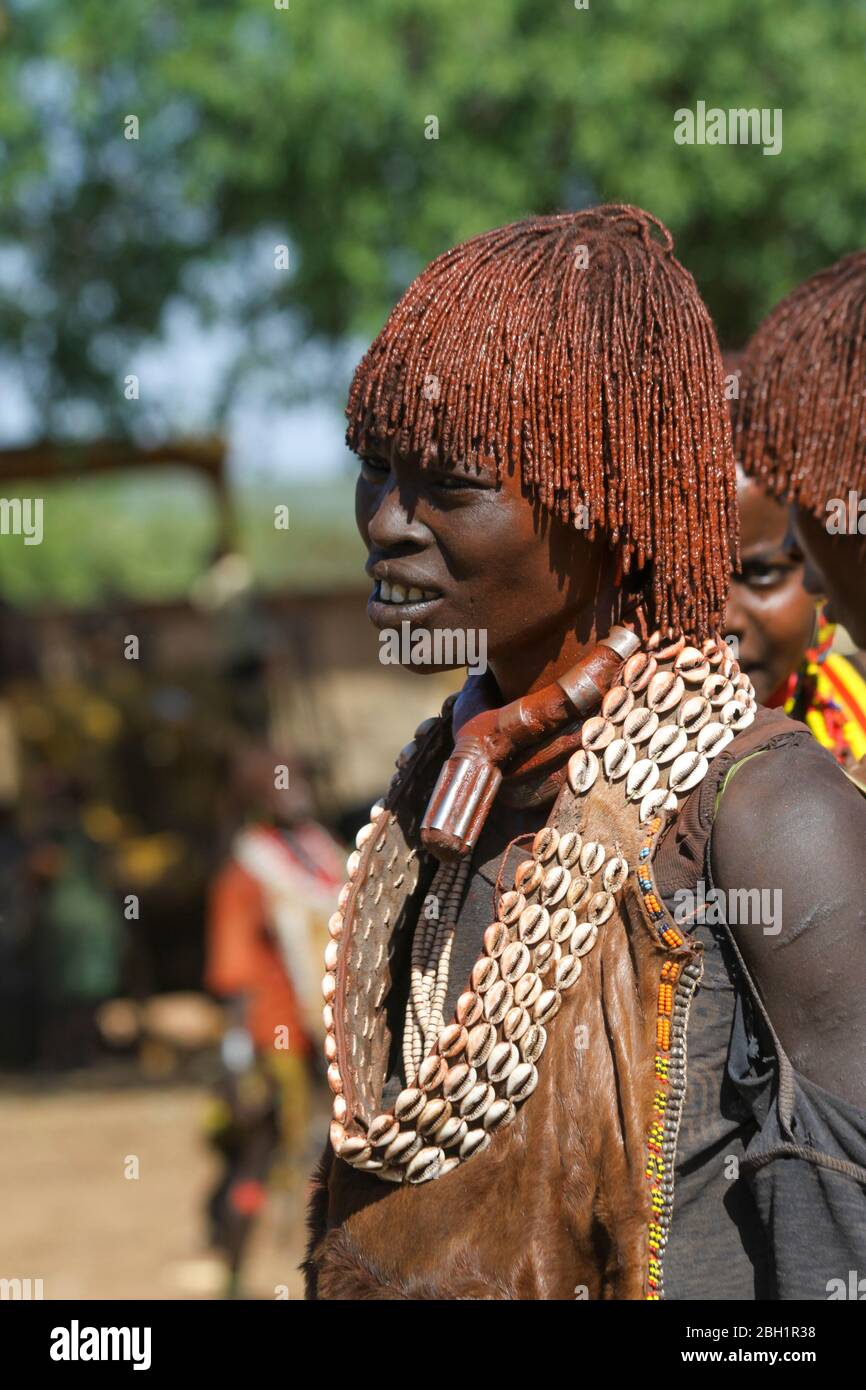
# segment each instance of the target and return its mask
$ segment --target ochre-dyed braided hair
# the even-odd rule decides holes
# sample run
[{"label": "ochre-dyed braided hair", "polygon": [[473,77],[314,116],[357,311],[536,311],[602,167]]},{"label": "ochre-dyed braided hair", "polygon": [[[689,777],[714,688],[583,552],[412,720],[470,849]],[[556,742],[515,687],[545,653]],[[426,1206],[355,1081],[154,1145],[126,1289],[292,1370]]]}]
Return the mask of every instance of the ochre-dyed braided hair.
[{"label": "ochre-dyed braided hair", "polygon": [[600,530],[620,552],[623,574],[645,570],[643,589],[650,624],[705,637],[718,626],[725,604],[731,551],[738,548],[734,469],[719,350],[711,321],[691,276],[673,255],[673,237],[660,221],[636,207],[612,205],[580,212],[530,218],[474,237],[435,259],[407,289],[356,370],[348,401],[347,445],[358,454],[395,443],[400,453],[466,466],[492,460],[498,470],[517,467],[529,496],[564,520],[586,524],[590,540]]},{"label": "ochre-dyed braided hair", "polygon": [[792,291],[766,318],[750,341],[745,355],[735,441],[744,469],[775,495],[794,501],[824,520],[829,498],[846,496],[849,488],[866,492],[866,251],[845,257]]}]

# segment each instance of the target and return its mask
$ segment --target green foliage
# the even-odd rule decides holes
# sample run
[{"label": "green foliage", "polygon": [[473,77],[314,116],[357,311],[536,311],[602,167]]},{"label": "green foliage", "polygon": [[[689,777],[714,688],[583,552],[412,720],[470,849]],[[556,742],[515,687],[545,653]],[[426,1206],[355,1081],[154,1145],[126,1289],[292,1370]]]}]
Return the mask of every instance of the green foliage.
[{"label": "green foliage", "polygon": [[[791,284],[863,242],[866,153],[866,9],[860,0],[712,0],[590,0],[586,11],[567,0],[362,0],[292,0],[285,11],[268,0],[107,0],[5,0],[0,73],[2,239],[22,242],[34,259],[35,282],[23,291],[0,272],[0,340],[29,370],[49,429],[56,426],[61,396],[94,403],[121,428],[129,417],[118,392],[124,351],[159,327],[165,305],[176,293],[193,293],[191,270],[240,246],[249,258],[244,323],[283,309],[303,336],[372,335],[405,283],[428,259],[463,237],[515,218],[604,200],[642,203],[669,223],[729,345],[737,344]],[[782,108],[784,145],[776,158],[752,146],[676,146],[673,113],[700,100],[711,106]],[[219,289],[195,276],[196,292],[211,313],[223,312]],[[271,247],[285,236],[291,247],[291,271],[274,271]],[[140,117],[140,140],[123,140],[123,119],[130,112]],[[284,364],[287,380],[301,371],[301,352]],[[429,115],[439,119],[439,139],[424,138]]]}]

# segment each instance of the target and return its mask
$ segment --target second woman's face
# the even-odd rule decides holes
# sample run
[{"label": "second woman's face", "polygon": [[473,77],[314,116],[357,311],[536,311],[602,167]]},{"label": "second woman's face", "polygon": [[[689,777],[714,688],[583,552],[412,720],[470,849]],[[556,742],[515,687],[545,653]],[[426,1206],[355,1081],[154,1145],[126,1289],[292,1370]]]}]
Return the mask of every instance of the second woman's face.
[{"label": "second woman's face", "polygon": [[787,510],[738,470],[738,500],[740,509],[742,569],[732,575],[725,630],[738,639],[740,664],[752,680],[759,701],[765,702],[800,664],[815,631],[815,601],[803,588],[803,557],[786,546]]},{"label": "second woman's face", "polygon": [[527,498],[513,472],[497,480],[494,464],[470,469],[431,462],[423,467],[418,459],[399,455],[393,445],[372,452],[361,462],[356,491],[356,521],[369,553],[366,569],[374,584],[367,606],[370,619],[379,629],[398,629],[408,620],[411,631],[483,631],[490,663],[522,653],[528,682],[554,657],[594,594],[606,547],[551,516]]}]

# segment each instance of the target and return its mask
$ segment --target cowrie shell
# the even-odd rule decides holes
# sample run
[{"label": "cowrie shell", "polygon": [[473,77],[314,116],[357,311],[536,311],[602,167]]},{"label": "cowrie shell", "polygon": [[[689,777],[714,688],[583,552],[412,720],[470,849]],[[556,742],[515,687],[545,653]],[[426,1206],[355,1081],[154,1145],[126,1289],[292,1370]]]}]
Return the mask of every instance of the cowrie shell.
[{"label": "cowrie shell", "polygon": [[350,882],[345,882],[339,893],[337,902],[339,911],[344,911],[348,901],[349,896],[352,890],[352,886]]},{"label": "cowrie shell", "polygon": [[487,1063],[487,1076],[491,1082],[497,1083],[505,1079],[519,1062],[520,1058],[517,1046],[507,1040],[497,1044],[492,1051]]},{"label": "cowrie shell", "polygon": [[467,1060],[472,1067],[482,1066],[486,1061],[496,1041],[496,1032],[494,1026],[488,1022],[477,1024],[470,1032],[466,1050]]},{"label": "cowrie shell", "polygon": [[[345,1137],[338,1143],[331,1142],[337,1155],[346,1162],[353,1162],[370,1158],[372,1154],[372,1150],[367,1140],[360,1136],[345,1136],[345,1131],[342,1131]],[[332,1125],[332,1130],[342,1130],[342,1126]]]},{"label": "cowrie shell", "polygon": [[407,1180],[411,1183],[418,1184],[435,1178],[438,1174],[444,1161],[444,1155],[441,1149],[437,1147],[426,1147],[419,1150],[408,1164],[406,1171]]},{"label": "cowrie shell", "polygon": [[519,941],[510,944],[503,953],[500,964],[500,968],[502,979],[512,984],[530,968],[530,952],[525,942]]},{"label": "cowrie shell", "polygon": [[538,1073],[536,1067],[532,1064],[524,1061],[514,1068],[506,1082],[506,1097],[516,1103],[523,1101],[530,1095],[537,1085],[538,1079]]},{"label": "cowrie shell", "polygon": [[437,1128],[450,1118],[452,1113],[452,1104],[439,1096],[428,1101],[415,1123],[418,1133],[426,1136],[435,1132]]},{"label": "cowrie shell", "polygon": [[674,662],[674,670],[689,685],[701,685],[710,673],[710,663],[701,652],[694,647],[686,646],[677,657]]},{"label": "cowrie shell", "polygon": [[729,727],[735,732],[742,731],[751,725],[755,717],[755,706],[743,706],[741,701],[733,701],[722,710],[722,717],[724,720],[725,711],[732,705],[740,706],[741,711],[728,720]]},{"label": "cowrie shell", "polygon": [[499,902],[498,915],[499,919],[509,925],[517,921],[526,906],[526,901],[524,895],[517,891],[511,890],[503,894]]},{"label": "cowrie shell", "polygon": [[533,953],[533,965],[534,973],[540,976],[546,974],[561,954],[561,949],[558,944],[548,941],[541,942],[535,949]]},{"label": "cowrie shell", "polygon": [[596,943],[598,935],[598,926],[587,921],[583,921],[577,925],[571,939],[570,946],[570,953],[581,957],[589,952]]},{"label": "cowrie shell", "polygon": [[615,724],[622,723],[634,707],[635,695],[624,685],[617,685],[610,688],[601,702],[601,714]]},{"label": "cowrie shell", "polygon": [[493,959],[497,959],[503,952],[509,941],[509,929],[504,923],[497,921],[488,926],[484,933],[483,944],[485,954]]},{"label": "cowrie shell", "polygon": [[570,954],[563,957],[557,964],[554,978],[556,987],[561,990],[568,989],[576,982],[582,970],[582,962],[579,957]]},{"label": "cowrie shell", "polygon": [[436,1132],[437,1143],[443,1148],[452,1146],[456,1143],[460,1143],[468,1131],[468,1123],[460,1117],[452,1114],[449,1118],[445,1120]]},{"label": "cowrie shell", "polygon": [[327,970],[333,972],[336,968],[339,956],[339,944],[337,940],[331,939],[326,944],[324,956],[324,963]]},{"label": "cowrie shell", "polygon": [[329,1062],[336,1061],[338,1049],[335,1036],[330,1032],[326,1034],[324,1041],[324,1050],[326,1058]]},{"label": "cowrie shell", "polygon": [[496,1097],[493,1087],[489,1082],[479,1081],[467,1094],[460,1103],[460,1114],[469,1124],[481,1117]]},{"label": "cowrie shell", "polygon": [[532,1064],[537,1061],[546,1046],[547,1038],[547,1032],[543,1025],[533,1022],[521,1039],[519,1045],[522,1061]]},{"label": "cowrie shell", "polygon": [[659,714],[666,713],[679,704],[684,692],[684,683],[681,677],[670,671],[660,671],[652,678],[647,691],[646,702],[650,709]]},{"label": "cowrie shell", "polygon": [[526,974],[517,981],[514,988],[514,994],[515,1004],[530,1009],[541,993],[543,987],[540,977],[533,971]]},{"label": "cowrie shell", "polygon": [[374,821],[378,819],[384,811],[385,807],[384,801],[380,798],[371,805],[369,812],[370,820]]},{"label": "cowrie shell", "polygon": [[557,851],[557,857],[560,863],[565,868],[570,869],[578,862],[582,843],[582,836],[577,832],[567,832],[561,835]]},{"label": "cowrie shell", "polygon": [[701,689],[701,694],[710,701],[713,708],[720,708],[733,697],[734,688],[733,683],[718,672],[714,672],[704,682]]},{"label": "cowrie shell", "polygon": [[332,1032],[335,1026],[335,1018],[332,1004],[327,1003],[323,1005],[322,1015],[324,1026],[327,1032]]},{"label": "cowrie shell", "polygon": [[332,1114],[335,1121],[344,1124],[348,1116],[348,1106],[344,1096],[339,1094],[334,1096],[332,1107]]},{"label": "cowrie shell", "polygon": [[527,895],[531,894],[539,885],[543,879],[544,869],[541,863],[534,859],[529,859],[522,862],[515,871],[514,880],[515,887]]},{"label": "cowrie shell", "polygon": [[366,842],[375,832],[376,828],[373,823],[366,823],[357,833],[355,839],[355,845],[356,849],[361,850]]},{"label": "cowrie shell", "polygon": [[659,725],[659,717],[655,712],[645,707],[641,706],[631,712],[627,717],[623,725],[623,735],[633,743],[637,745],[644,743],[652,737]]},{"label": "cowrie shell", "polygon": [[534,837],[532,849],[533,856],[541,863],[545,863],[555,856],[559,840],[559,833],[554,827],[544,826]]},{"label": "cowrie shell", "polygon": [[562,900],[565,896],[571,881],[571,875],[569,870],[558,864],[549,869],[543,881],[540,893],[541,900],[546,904],[553,906]]},{"label": "cowrie shell", "polygon": [[576,914],[571,908],[560,908],[551,916],[550,925],[550,936],[553,941],[559,943],[570,937],[576,923]]},{"label": "cowrie shell", "polygon": [[395,1117],[401,1122],[413,1120],[422,1110],[427,1099],[420,1087],[409,1087],[400,1092],[394,1106]]},{"label": "cowrie shell", "polygon": [[587,841],[582,848],[580,859],[580,867],[583,874],[589,877],[593,876],[603,864],[605,857],[605,850],[603,845],[596,841]]},{"label": "cowrie shell", "polygon": [[587,908],[587,919],[595,926],[600,926],[609,919],[614,909],[614,901],[612,896],[607,890],[596,894],[591,898]]},{"label": "cowrie shell", "polygon": [[648,752],[649,757],[656,761],[660,766],[672,761],[684,751],[687,745],[688,738],[684,730],[674,725],[663,725],[657,731],[649,743]]},{"label": "cowrie shell", "polygon": [[479,994],[484,994],[495,983],[499,976],[499,967],[497,961],[485,956],[478,959],[473,966],[470,977],[471,988]]},{"label": "cowrie shell", "polygon": [[700,782],[708,770],[708,761],[705,756],[694,751],[689,751],[680,755],[672,765],[668,780],[670,789],[679,794],[690,790]]},{"label": "cowrie shell", "polygon": [[399,1123],[393,1114],[389,1113],[378,1114],[371,1122],[367,1132],[367,1141],[375,1147],[388,1147],[399,1134]]},{"label": "cowrie shell", "polygon": [[583,901],[591,886],[588,877],[580,876],[573,876],[572,881],[567,892],[565,902],[569,908],[575,908]]},{"label": "cowrie shell", "polygon": [[483,1004],[479,995],[474,991],[466,991],[459,996],[455,1010],[455,1015],[458,1022],[469,1028],[481,1019],[483,1010]]},{"label": "cowrie shell", "polygon": [[644,796],[639,809],[639,823],[644,824],[661,813],[668,793],[662,788],[658,788]]},{"label": "cowrie shell", "polygon": [[384,1151],[383,1156],[385,1162],[390,1164],[409,1160],[421,1147],[421,1142],[418,1138],[416,1132],[412,1130],[403,1130],[398,1133]]},{"label": "cowrie shell", "polygon": [[458,1156],[450,1156],[445,1159],[439,1171],[438,1177],[440,1181],[452,1171],[461,1164]]},{"label": "cowrie shell", "polygon": [[609,744],[604,753],[603,763],[606,776],[611,780],[618,780],[627,774],[636,759],[635,747],[624,738],[618,738]]},{"label": "cowrie shell", "polygon": [[663,637],[660,632],[655,632],[646,643],[647,650],[653,652],[659,662],[672,662],[686,647],[685,637],[681,636],[677,638]]},{"label": "cowrie shell", "polygon": [[721,709],[719,716],[720,722],[726,726],[734,726],[735,722],[747,712],[747,706],[745,701],[736,698],[727,702]]},{"label": "cowrie shell", "polygon": [[467,1159],[483,1151],[490,1144],[490,1135],[483,1130],[477,1128],[468,1131],[461,1142],[459,1152],[462,1159]]},{"label": "cowrie shell", "polygon": [[634,745],[630,744],[627,738],[614,738],[612,744],[607,744],[605,751],[605,776],[611,781],[618,781],[625,776],[635,759]]},{"label": "cowrie shell", "polygon": [[343,928],[343,917],[342,912],[336,911],[330,917],[328,923],[328,928],[329,936],[333,939],[339,939]]},{"label": "cowrie shell", "polygon": [[353,1160],[353,1166],[365,1171],[381,1171],[384,1167],[383,1160],[374,1157],[363,1160]]},{"label": "cowrie shell", "polygon": [[709,701],[701,695],[695,695],[683,701],[677,713],[677,722],[686,732],[689,736],[693,735],[711,719],[712,708]]},{"label": "cowrie shell", "polygon": [[601,751],[610,743],[614,736],[615,728],[611,721],[600,715],[591,717],[584,723],[581,733],[583,747],[584,751]]},{"label": "cowrie shell", "polygon": [[657,672],[658,664],[655,657],[645,652],[637,652],[627,660],[623,669],[622,676],[623,683],[636,695],[643,691]]},{"label": "cowrie shell", "polygon": [[455,1103],[461,1100],[476,1083],[477,1079],[477,1073],[475,1067],[463,1062],[449,1068],[442,1084],[442,1090],[445,1098]]},{"label": "cowrie shell", "polygon": [[324,975],[321,985],[323,996],[326,1002],[330,1003],[334,999],[336,992],[336,980],[333,973],[329,972]]},{"label": "cowrie shell", "polygon": [[629,869],[628,863],[624,857],[617,855],[609,859],[605,865],[602,876],[602,883],[608,893],[616,893],[624,884],[628,875]]},{"label": "cowrie shell", "polygon": [[515,1004],[508,1012],[504,1020],[502,1029],[504,1037],[511,1041],[518,1042],[532,1022],[527,1008]]},{"label": "cowrie shell", "polygon": [[719,722],[713,721],[705,725],[699,732],[696,743],[697,751],[712,758],[724,749],[734,736],[734,732],[730,727],[726,727]]},{"label": "cowrie shell", "polygon": [[361,856],[358,850],[353,850],[348,857],[346,863],[346,870],[349,880],[354,879],[359,865]]},{"label": "cowrie shell", "polygon": [[491,1104],[484,1117],[483,1126],[488,1133],[493,1133],[514,1121],[516,1113],[514,1104],[510,1101],[503,1099],[498,1099]]},{"label": "cowrie shell", "polygon": [[629,800],[638,799],[653,789],[659,780],[660,774],[658,763],[647,757],[634,763],[628,774],[626,782],[626,795]]},{"label": "cowrie shell", "polygon": [[543,939],[547,934],[549,927],[549,914],[546,908],[537,903],[524,910],[520,918],[518,926],[519,939],[528,946],[533,946]]},{"label": "cowrie shell", "polygon": [[591,787],[597,779],[599,771],[599,760],[594,752],[583,749],[579,749],[569,760],[567,768],[567,777],[570,788],[575,795],[585,794]]},{"label": "cowrie shell", "polygon": [[422,1091],[429,1092],[440,1086],[448,1070],[448,1065],[445,1058],[434,1054],[423,1059],[419,1067],[417,1079],[418,1085]]},{"label": "cowrie shell", "polygon": [[485,1016],[489,1022],[496,1024],[502,1021],[513,1003],[513,986],[505,980],[498,980],[484,997],[484,1008]]},{"label": "cowrie shell", "polygon": [[466,1027],[458,1023],[447,1024],[439,1033],[436,1042],[436,1048],[440,1055],[450,1060],[464,1050],[468,1037],[468,1031]]}]

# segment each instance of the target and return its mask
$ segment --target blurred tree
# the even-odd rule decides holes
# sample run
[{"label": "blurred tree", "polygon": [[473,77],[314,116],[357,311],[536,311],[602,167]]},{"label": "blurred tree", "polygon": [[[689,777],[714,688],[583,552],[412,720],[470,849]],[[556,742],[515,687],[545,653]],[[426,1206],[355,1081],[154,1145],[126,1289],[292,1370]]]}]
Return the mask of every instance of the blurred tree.
[{"label": "blurred tree", "polygon": [[[591,0],[585,10],[571,0],[437,0],[328,0],[154,0],[0,1],[0,196],[0,347],[16,361],[47,430],[125,427],[124,368],[135,346],[161,330],[168,308],[183,296],[208,320],[232,322],[238,343],[214,410],[224,409],[250,361],[295,387],[316,362],[327,378],[329,357],[312,357],[304,345],[373,334],[400,290],[427,259],[466,236],[508,220],[604,200],[642,203],[669,223],[729,345],[738,343],[790,285],[862,242],[866,205],[866,8],[861,1],[681,0]],[[675,145],[674,112],[702,100],[716,107],[782,108],[783,150],[769,158],[758,147]]]}]

